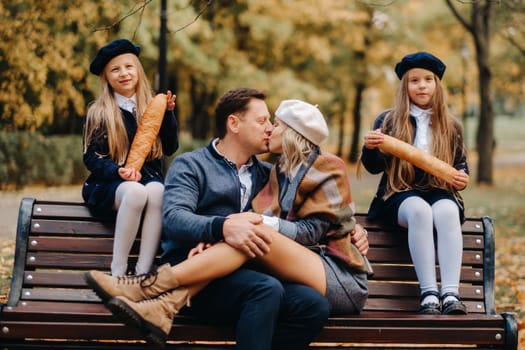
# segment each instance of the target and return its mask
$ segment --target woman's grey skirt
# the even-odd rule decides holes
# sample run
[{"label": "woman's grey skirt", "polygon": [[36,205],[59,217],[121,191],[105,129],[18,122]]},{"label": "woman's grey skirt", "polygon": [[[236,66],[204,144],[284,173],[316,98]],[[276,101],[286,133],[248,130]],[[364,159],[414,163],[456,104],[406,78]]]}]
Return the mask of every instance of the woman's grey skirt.
[{"label": "woman's grey skirt", "polygon": [[322,246],[319,253],[325,267],[327,288],[327,298],[330,304],[331,310],[331,314],[335,315],[340,314],[357,314],[361,312],[368,297],[368,282],[366,273],[354,270],[346,265],[341,261],[326,254]]}]

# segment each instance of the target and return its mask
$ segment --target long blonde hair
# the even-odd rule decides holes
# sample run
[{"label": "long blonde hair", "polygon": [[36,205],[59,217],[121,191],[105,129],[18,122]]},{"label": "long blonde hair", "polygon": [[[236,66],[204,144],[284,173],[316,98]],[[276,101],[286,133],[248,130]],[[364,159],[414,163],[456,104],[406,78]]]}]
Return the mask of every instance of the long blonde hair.
[{"label": "long blonde hair", "polygon": [[[451,114],[447,107],[445,95],[438,76],[434,75],[436,86],[432,101],[431,131],[432,135],[431,154],[445,162],[453,166],[456,153],[461,148],[464,152],[461,126],[457,119]],[[412,145],[415,131],[410,121],[410,100],[408,92],[408,74],[404,74],[397,90],[393,109],[386,116],[382,126],[382,133],[387,133]],[[387,189],[384,197],[389,197],[392,193],[410,189],[415,177],[415,166],[394,156],[387,171],[388,175]],[[428,186],[447,190],[453,193],[454,189],[452,186],[432,175],[428,174]]]},{"label": "long blonde hair", "polygon": [[[120,109],[114,96],[114,92],[106,78],[105,70],[99,76],[99,97],[89,105],[83,132],[83,152],[86,153],[90,142],[95,138],[107,133],[107,140],[109,149],[108,153],[102,156],[107,156],[119,165],[123,165],[127,157],[131,140],[129,140],[126,131]],[[136,114],[138,123],[143,114],[149,101],[152,99],[152,90],[143,68],[137,56],[132,55],[137,71],[138,80],[135,93],[137,103]],[[162,157],[162,146],[158,136],[147,159],[156,159]]]},{"label": "long blonde hair", "polygon": [[308,157],[318,146],[317,146],[287,125],[282,121],[280,122],[287,126],[283,132],[282,140],[283,152],[279,160],[279,168],[282,173],[289,177],[295,169],[301,165],[306,165]]}]

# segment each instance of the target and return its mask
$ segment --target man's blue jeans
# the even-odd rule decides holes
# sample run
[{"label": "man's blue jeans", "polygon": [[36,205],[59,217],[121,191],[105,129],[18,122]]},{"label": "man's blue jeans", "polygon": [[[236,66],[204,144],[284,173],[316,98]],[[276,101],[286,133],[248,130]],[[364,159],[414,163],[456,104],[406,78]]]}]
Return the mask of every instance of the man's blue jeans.
[{"label": "man's blue jeans", "polygon": [[281,282],[272,276],[246,268],[242,268],[229,275],[212,282],[196,296],[192,298],[192,307],[183,309],[183,313],[189,313],[203,319],[223,324],[229,322],[236,322],[236,333],[237,349],[256,350],[286,350],[305,349],[308,345],[321,331],[329,316],[329,305],[327,299],[312,288],[297,284]]}]

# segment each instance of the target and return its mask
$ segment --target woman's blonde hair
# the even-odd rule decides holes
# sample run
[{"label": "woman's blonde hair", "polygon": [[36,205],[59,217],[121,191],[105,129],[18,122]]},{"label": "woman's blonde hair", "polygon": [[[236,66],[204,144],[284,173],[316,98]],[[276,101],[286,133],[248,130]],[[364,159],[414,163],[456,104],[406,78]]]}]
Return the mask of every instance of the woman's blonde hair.
[{"label": "woman's blonde hair", "polygon": [[279,170],[287,176],[291,176],[294,170],[301,165],[306,165],[308,157],[319,146],[317,146],[307,139],[290,127],[285,123],[281,121],[286,127],[283,132],[282,140],[283,152],[279,160]]},{"label": "woman's blonde hair", "polygon": [[[127,157],[130,144],[124,124],[119,107],[114,96],[114,92],[106,78],[105,69],[99,76],[99,97],[89,105],[83,132],[83,151],[85,154],[90,143],[94,138],[104,136],[104,130],[107,135],[108,148],[108,153],[102,156],[107,156],[119,165],[123,165]],[[135,66],[136,64],[138,80],[135,93],[137,102],[136,113],[137,123],[145,110],[148,103],[152,98],[152,90],[141,63],[136,55],[131,55]],[[147,159],[154,159],[162,157],[162,146],[158,136]]]},{"label": "woman's blonde hair", "polygon": [[[438,77],[434,74],[436,85],[435,92],[432,99],[431,134],[431,154],[449,164],[454,165],[454,158],[459,148],[464,150],[460,122],[448,111],[445,95],[442,86]],[[408,74],[404,74],[397,89],[394,107],[386,116],[382,126],[382,132],[387,133],[412,145],[415,131],[410,121],[410,100],[408,92]],[[415,166],[394,156],[388,168],[388,179],[385,197],[389,197],[392,193],[410,189],[415,177]],[[441,179],[427,173],[429,186],[454,192],[454,188]]]}]

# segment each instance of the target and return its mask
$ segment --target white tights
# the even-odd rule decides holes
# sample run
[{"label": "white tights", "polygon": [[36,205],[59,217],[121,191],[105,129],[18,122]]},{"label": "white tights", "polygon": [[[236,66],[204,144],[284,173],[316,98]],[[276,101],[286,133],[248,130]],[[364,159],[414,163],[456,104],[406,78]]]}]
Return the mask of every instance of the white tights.
[{"label": "white tights", "polygon": [[161,233],[162,207],[162,199],[164,187],[162,183],[158,182],[151,182],[144,185],[137,182],[125,181],[117,187],[115,198],[114,208],[118,210],[116,219],[115,232],[113,251],[113,258],[111,264],[111,272],[113,276],[122,276],[126,274],[127,268],[128,257],[142,220],[141,241],[139,256],[135,269],[135,274],[143,274],[149,272],[157,251]]},{"label": "white tights", "polygon": [[441,295],[448,292],[458,293],[461,267],[463,246],[458,205],[451,200],[447,199],[440,199],[431,206],[422,198],[413,196],[406,199],[401,203],[398,213],[398,224],[403,227],[408,228],[408,243],[411,256],[420,285],[421,293],[428,291],[438,291],[435,268],[434,237],[433,232],[434,226],[437,233],[437,251],[440,264],[441,284]]}]

